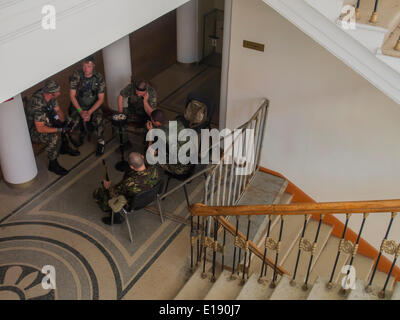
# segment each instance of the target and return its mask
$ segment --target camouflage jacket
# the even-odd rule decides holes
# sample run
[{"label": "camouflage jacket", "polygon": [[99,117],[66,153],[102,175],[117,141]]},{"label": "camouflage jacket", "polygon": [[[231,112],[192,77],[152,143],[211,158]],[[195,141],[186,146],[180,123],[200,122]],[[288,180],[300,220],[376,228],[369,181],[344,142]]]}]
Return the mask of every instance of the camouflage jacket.
[{"label": "camouflage jacket", "polygon": [[[120,94],[124,99],[128,99],[128,104],[129,108],[133,108],[136,110],[140,109],[144,111],[144,108],[143,99],[136,94],[136,90],[134,84],[130,83],[130,84],[125,87],[125,88],[121,90]],[[156,108],[157,104],[157,95],[155,89],[149,85],[148,89],[149,97],[149,101],[148,99],[149,104],[152,108]]]},{"label": "camouflage jacket", "polygon": [[27,107],[27,120],[30,133],[33,135],[39,134],[36,129],[35,122],[44,122],[46,127],[53,127],[53,119],[50,119],[50,114],[54,109],[55,107],[59,106],[57,100],[51,99],[48,103],[45,99],[43,89],[40,89],[33,94],[31,99]]},{"label": "camouflage jacket", "polygon": [[[178,152],[179,152],[180,147],[187,143],[187,142],[190,139],[188,138],[187,137],[186,141],[181,141],[177,139],[177,137],[178,137],[180,132],[185,128],[184,124],[178,119],[177,119],[173,121],[170,121],[166,124],[163,126],[158,129],[160,129],[164,132],[166,139],[165,143],[166,145],[166,152],[168,156],[170,150],[170,146]],[[170,123],[173,124],[171,123],[176,122],[177,130],[177,134],[176,139],[171,139],[170,134]]]},{"label": "camouflage jacket", "polygon": [[114,186],[109,189],[109,194],[110,198],[119,197],[117,196],[122,195],[126,197],[128,201],[133,198],[135,194],[145,191],[147,191],[154,187],[159,181],[158,171],[155,166],[148,166],[146,170],[139,172],[131,169],[125,173],[123,180],[118,184]]},{"label": "camouflage jacket", "polygon": [[73,73],[70,79],[70,89],[75,90],[77,92],[76,96],[81,108],[82,107],[85,110],[87,110],[95,104],[98,99],[98,94],[105,92],[105,82],[103,77],[99,72],[93,71],[92,77],[86,78],[82,70],[78,70]]}]

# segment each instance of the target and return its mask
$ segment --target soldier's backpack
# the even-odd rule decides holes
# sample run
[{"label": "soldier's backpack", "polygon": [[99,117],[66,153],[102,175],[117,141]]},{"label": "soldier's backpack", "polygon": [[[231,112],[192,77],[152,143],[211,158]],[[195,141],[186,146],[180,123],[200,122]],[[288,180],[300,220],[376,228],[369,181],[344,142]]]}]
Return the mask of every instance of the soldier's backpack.
[{"label": "soldier's backpack", "polygon": [[207,105],[197,100],[191,100],[188,104],[184,112],[184,117],[185,119],[188,123],[190,128],[196,127],[199,126],[204,123],[207,119]]}]

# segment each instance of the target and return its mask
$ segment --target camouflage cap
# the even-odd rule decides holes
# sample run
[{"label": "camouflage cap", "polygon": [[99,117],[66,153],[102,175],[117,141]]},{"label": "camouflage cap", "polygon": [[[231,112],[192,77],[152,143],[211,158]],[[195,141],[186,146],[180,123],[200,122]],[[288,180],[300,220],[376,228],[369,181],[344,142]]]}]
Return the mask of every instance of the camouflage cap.
[{"label": "camouflage cap", "polygon": [[44,87],[44,92],[49,93],[55,93],[60,91],[60,87],[58,83],[56,81],[52,80],[47,80]]}]

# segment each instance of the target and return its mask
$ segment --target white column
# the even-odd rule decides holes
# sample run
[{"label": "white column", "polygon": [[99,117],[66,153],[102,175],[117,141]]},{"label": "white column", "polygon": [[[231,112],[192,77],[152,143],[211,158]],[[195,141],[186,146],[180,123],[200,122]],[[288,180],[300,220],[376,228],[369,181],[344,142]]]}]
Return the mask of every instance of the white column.
[{"label": "white column", "polygon": [[104,63],[106,87],[107,87],[107,99],[109,107],[113,110],[118,110],[117,98],[121,90],[130,83],[131,79],[132,71],[130,47],[129,35],[120,39],[102,50]]},{"label": "white column", "polygon": [[23,105],[21,95],[18,95],[8,101],[0,104],[0,165],[5,181],[10,184],[16,186],[24,184],[33,180],[37,174],[37,168],[29,132]]},{"label": "white column", "polygon": [[220,130],[224,129],[226,125],[227,106],[228,88],[228,72],[229,68],[230,46],[231,30],[232,8],[232,0],[225,0],[224,17],[223,47],[222,52],[221,80],[220,110],[219,123]]},{"label": "white column", "polygon": [[198,4],[197,0],[191,0],[177,9],[177,61],[181,63],[192,63],[198,61]]}]

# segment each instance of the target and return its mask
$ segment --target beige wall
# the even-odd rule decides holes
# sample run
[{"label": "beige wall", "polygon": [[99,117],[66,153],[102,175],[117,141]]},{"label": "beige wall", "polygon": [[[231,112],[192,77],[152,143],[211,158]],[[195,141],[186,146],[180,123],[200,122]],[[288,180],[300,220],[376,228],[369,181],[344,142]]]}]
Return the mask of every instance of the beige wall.
[{"label": "beige wall", "polygon": [[[229,72],[227,126],[232,128],[237,126],[253,113],[260,98],[267,97],[270,101],[270,107],[261,165],[281,173],[317,201],[375,200],[400,198],[399,190],[400,172],[400,107],[377,89],[260,0],[233,0],[231,50]],[[377,246],[382,237],[388,219],[374,218],[366,224],[367,239]],[[243,39],[264,43],[267,47],[264,53],[242,48]],[[397,220],[392,235],[400,241],[400,224]],[[352,223],[352,228],[357,231],[360,225]]]}]

